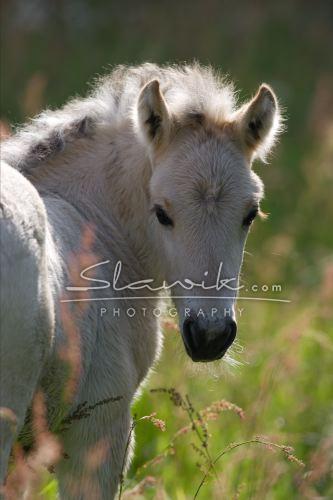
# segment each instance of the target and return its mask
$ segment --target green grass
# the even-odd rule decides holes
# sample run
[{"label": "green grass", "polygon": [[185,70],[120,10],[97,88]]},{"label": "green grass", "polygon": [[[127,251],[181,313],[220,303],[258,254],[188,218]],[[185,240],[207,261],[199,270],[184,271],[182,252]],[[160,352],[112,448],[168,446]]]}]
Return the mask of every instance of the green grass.
[{"label": "green grass", "polygon": [[[176,433],[190,423],[188,413],[171,401],[168,394],[150,391],[155,388],[176,388],[183,396],[188,395],[196,410],[202,410],[215,401],[224,400],[230,401],[245,410],[243,419],[233,409],[222,411],[216,420],[208,420],[208,450],[213,461],[225,449],[226,453],[217,461],[214,474],[210,474],[199,492],[198,498],[280,499],[331,498],[333,494],[331,471],[333,388],[331,377],[333,353],[333,331],[330,305],[333,297],[328,295],[327,286],[323,281],[305,303],[295,300],[290,304],[274,304],[252,303],[246,306],[244,315],[240,322],[240,343],[246,345],[244,352],[236,356],[243,365],[227,370],[221,370],[220,364],[198,368],[186,358],[177,330],[169,325],[165,330],[165,349],[140,398],[132,409],[138,418],[154,413],[166,423],[166,431],[161,431],[149,419],[138,422],[136,426],[136,452],[129,474],[124,483],[125,493],[149,476],[142,498],[170,498],[179,500],[193,497],[207,468],[207,461],[199,450],[205,451],[196,431],[192,430],[175,438]],[[233,449],[227,448],[233,443],[244,443],[259,436],[266,441],[293,447],[295,456],[306,464],[304,468],[278,448],[258,443],[243,444]],[[51,475],[45,479],[45,484],[39,498],[56,499],[56,483]],[[151,461],[160,455],[160,459],[149,465]],[[202,436],[202,427],[198,423],[197,427]]]},{"label": "green grass", "polygon": [[[275,443],[293,446],[296,456],[306,463],[305,469],[288,461],[282,453],[259,446],[245,445],[229,452],[217,465],[218,481],[213,478],[202,489],[199,498],[227,498],[249,498],[305,498],[303,488],[314,488],[318,495],[329,497],[333,492],[328,470],[314,481],[304,479],[313,468],[319,467],[313,459],[318,453],[322,467],[325,461],[324,447],[329,445],[332,428],[332,409],[333,389],[329,373],[332,365],[333,344],[332,339],[333,330],[329,323],[320,318],[320,305],[259,305],[247,306],[247,317],[240,325],[241,337],[246,338],[246,351],[239,357],[244,363],[240,368],[234,369],[232,375],[223,375],[218,368],[197,373],[185,357],[177,362],[177,353],[180,348],[177,332],[166,331],[166,347],[160,363],[151,378],[142,398],[134,407],[138,416],[156,411],[158,416],[166,422],[167,430],[163,434],[146,423],[137,428],[137,453],[129,476],[136,482],[142,475],[136,476],[136,470],[147,460],[162,452],[171,440],[174,433],[188,422],[188,417],[183,411],[176,407],[163,395],[149,393],[151,387],[175,386],[182,394],[189,394],[193,404],[198,410],[208,406],[212,401],[224,399],[231,401],[244,409],[245,418],[241,419],[232,412],[223,412],[215,422],[209,422],[209,447],[211,455],[215,457],[231,443],[245,441],[259,435],[264,436]],[[201,445],[193,432],[176,441],[174,454],[164,459],[160,464],[146,469],[143,473],[155,476],[171,498],[192,498],[202,475],[196,464],[202,458],[191,449],[191,442]],[[261,315],[260,328],[256,328],[257,318]]]}]

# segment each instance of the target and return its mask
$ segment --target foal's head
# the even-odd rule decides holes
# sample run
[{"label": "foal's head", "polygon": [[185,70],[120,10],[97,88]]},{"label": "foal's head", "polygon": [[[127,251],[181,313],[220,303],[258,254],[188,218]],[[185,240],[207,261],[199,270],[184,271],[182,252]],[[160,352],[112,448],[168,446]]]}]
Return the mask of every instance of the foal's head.
[{"label": "foal's head", "polygon": [[[152,169],[150,184],[150,222],[154,248],[161,273],[168,284],[177,283],[170,289],[177,307],[184,344],[187,352],[194,361],[212,361],[222,357],[235,339],[237,327],[235,316],[235,302],[245,243],[251,225],[260,211],[260,202],[263,196],[263,184],[251,168],[252,160],[257,156],[263,156],[272,146],[279,127],[279,112],[275,95],[268,86],[262,85],[253,99],[222,122],[207,114],[190,112],[177,116],[169,110],[157,79],[147,84],[141,92],[138,103],[138,124],[150,154]],[[204,282],[204,286],[195,285]]]}]

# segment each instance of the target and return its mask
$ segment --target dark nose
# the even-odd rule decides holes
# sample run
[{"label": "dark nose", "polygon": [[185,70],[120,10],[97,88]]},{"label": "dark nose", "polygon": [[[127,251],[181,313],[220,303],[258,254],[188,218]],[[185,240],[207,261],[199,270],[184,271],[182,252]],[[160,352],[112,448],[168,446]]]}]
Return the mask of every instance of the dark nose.
[{"label": "dark nose", "polygon": [[235,339],[237,328],[236,322],[227,316],[224,328],[221,330],[214,329],[213,331],[201,329],[197,320],[193,318],[188,318],[184,321],[183,328],[183,339],[187,353],[191,357],[193,361],[207,362],[216,360],[222,358]]}]

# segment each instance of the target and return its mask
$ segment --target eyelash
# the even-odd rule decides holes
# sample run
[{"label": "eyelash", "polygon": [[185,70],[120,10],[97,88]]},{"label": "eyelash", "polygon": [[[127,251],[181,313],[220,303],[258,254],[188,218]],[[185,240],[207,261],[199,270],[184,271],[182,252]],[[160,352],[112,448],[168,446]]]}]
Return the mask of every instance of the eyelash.
[{"label": "eyelash", "polygon": [[255,208],[251,210],[248,215],[244,218],[243,222],[243,226],[245,227],[249,227],[252,223],[257,215],[259,211],[259,209],[257,208]]},{"label": "eyelash", "polygon": [[165,226],[169,226],[173,227],[173,225],[174,225],[172,220],[161,206],[157,205],[153,207],[157,218],[160,224]]}]

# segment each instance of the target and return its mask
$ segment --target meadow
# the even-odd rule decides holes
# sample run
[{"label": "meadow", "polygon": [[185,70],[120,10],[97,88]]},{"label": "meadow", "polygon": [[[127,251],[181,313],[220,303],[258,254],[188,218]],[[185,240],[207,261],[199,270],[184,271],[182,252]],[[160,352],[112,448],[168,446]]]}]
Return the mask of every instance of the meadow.
[{"label": "meadow", "polygon": [[[97,73],[106,72],[108,64],[153,60],[160,63],[196,59],[219,68],[230,76],[242,90],[240,100],[252,94],[263,80],[272,85],[285,109],[286,130],[269,165],[255,164],[254,168],[264,181],[266,193],[262,208],[269,218],[254,223],[248,240],[242,273],[242,284],[254,300],[238,301],[238,339],[232,350],[233,363],[193,364],[186,355],[176,323],[169,317],[163,318],[164,344],[163,353],[133,407],[136,441],[134,458],[129,472],[122,485],[122,498],[167,499],[238,499],[242,500],[333,499],[333,198],[333,117],[333,70],[331,56],[333,38],[332,9],[330,2],[320,1],[316,7],[310,2],[256,2],[251,8],[245,1],[239,1],[239,9],[222,9],[218,2],[207,1],[204,23],[202,19],[202,4],[170,1],[167,13],[159,3],[146,2],[140,7],[126,0],[123,7],[100,0],[96,2],[80,0],[72,2],[30,2],[31,12],[18,1],[10,1],[5,9],[4,50],[1,101],[1,134],[10,133],[10,125],[21,122],[44,107],[60,105],[71,95],[88,90],[85,82]],[[32,498],[56,499],[57,486],[53,475],[43,471],[34,487]],[[268,302],[257,298],[281,299],[289,302]],[[272,285],[281,285],[277,292]]]}]

